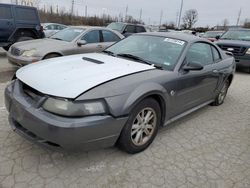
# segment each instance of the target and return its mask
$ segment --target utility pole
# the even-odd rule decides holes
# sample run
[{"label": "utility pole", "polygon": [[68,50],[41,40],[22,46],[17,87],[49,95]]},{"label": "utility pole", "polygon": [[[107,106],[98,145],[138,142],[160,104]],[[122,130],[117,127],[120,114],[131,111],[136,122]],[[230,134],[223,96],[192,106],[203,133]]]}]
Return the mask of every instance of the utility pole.
[{"label": "utility pole", "polygon": [[183,0],[181,0],[180,12],[179,15],[178,28],[179,29],[180,29],[180,25],[182,13],[183,5]]},{"label": "utility pole", "polygon": [[239,24],[242,11],[242,9],[240,8],[237,20],[237,22],[236,26],[240,25]]},{"label": "utility pole", "polygon": [[86,9],[88,9],[86,4],[85,9],[85,18],[87,18],[87,14],[88,10]]},{"label": "utility pole", "polygon": [[16,0],[16,5],[18,5],[18,0]]},{"label": "utility pole", "polygon": [[179,27],[178,26],[178,23],[179,13],[177,10],[176,15],[176,19],[175,28]]},{"label": "utility pole", "polygon": [[161,9],[160,17],[159,28],[161,26],[163,14],[163,11]]},{"label": "utility pole", "polygon": [[76,1],[72,0],[71,12],[71,16],[73,16],[74,12],[74,6],[75,2]]},{"label": "utility pole", "polygon": [[128,8],[128,4],[126,7],[125,18],[125,23],[127,20]]},{"label": "utility pole", "polygon": [[142,7],[140,10],[140,15],[139,22],[141,22],[142,18]]}]

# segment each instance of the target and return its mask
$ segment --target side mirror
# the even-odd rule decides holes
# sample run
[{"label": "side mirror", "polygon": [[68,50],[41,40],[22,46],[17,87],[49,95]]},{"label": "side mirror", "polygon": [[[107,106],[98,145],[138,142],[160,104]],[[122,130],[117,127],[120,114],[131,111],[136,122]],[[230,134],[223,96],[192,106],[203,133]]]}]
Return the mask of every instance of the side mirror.
[{"label": "side mirror", "polygon": [[83,40],[79,40],[77,43],[78,46],[82,46],[87,44],[87,41]]},{"label": "side mirror", "polygon": [[203,65],[199,64],[201,63],[193,62],[191,62],[189,63],[185,65],[184,65],[182,69],[186,71],[198,71],[203,69]]},{"label": "side mirror", "polygon": [[218,41],[220,39],[220,35],[219,35],[215,37]]}]

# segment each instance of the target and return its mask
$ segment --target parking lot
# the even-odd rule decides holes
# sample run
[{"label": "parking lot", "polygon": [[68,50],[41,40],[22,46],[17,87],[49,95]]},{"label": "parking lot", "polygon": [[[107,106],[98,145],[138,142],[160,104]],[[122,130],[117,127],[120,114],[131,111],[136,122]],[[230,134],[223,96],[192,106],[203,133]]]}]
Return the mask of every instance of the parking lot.
[{"label": "parking lot", "polygon": [[[0,187],[60,187],[162,187],[196,187],[229,188],[233,187],[238,188],[250,188],[250,118],[249,114],[250,108],[250,75],[239,71],[236,75],[225,102],[222,106],[216,107],[208,106],[161,130],[153,144],[144,152],[134,155],[129,155],[115,148],[111,148],[95,151],[76,153],[61,153],[45,149],[31,143],[13,132],[8,123],[8,115],[4,107],[3,92],[7,82],[0,83]],[[5,58],[1,57],[0,64],[8,65]]]}]

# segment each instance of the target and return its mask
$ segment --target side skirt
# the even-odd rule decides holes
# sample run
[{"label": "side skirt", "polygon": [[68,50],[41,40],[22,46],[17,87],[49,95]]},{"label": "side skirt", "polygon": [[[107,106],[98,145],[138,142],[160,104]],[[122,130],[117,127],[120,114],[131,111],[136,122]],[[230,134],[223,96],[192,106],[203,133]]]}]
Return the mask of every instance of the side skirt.
[{"label": "side skirt", "polygon": [[208,101],[191,109],[185,112],[170,119],[166,122],[165,122],[164,126],[166,126],[172,123],[173,122],[174,122],[194,112],[200,109],[201,108],[206,106],[214,101],[215,100],[212,100]]}]

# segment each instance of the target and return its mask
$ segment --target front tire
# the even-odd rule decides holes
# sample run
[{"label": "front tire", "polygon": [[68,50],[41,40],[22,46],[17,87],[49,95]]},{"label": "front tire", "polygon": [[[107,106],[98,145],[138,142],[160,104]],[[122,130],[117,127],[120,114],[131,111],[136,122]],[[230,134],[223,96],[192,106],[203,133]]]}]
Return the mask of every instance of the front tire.
[{"label": "front tire", "polygon": [[157,101],[151,98],[147,98],[139,103],[132,111],[127,122],[122,131],[120,137],[118,141],[118,145],[120,148],[128,153],[134,154],[140,152],[144,150],[152,143],[154,139],[157,134],[161,121],[161,109]]},{"label": "front tire", "polygon": [[228,89],[230,84],[229,85],[229,80],[226,80],[220,92],[217,96],[215,100],[212,104],[214,106],[218,106],[223,104],[227,94]]}]

